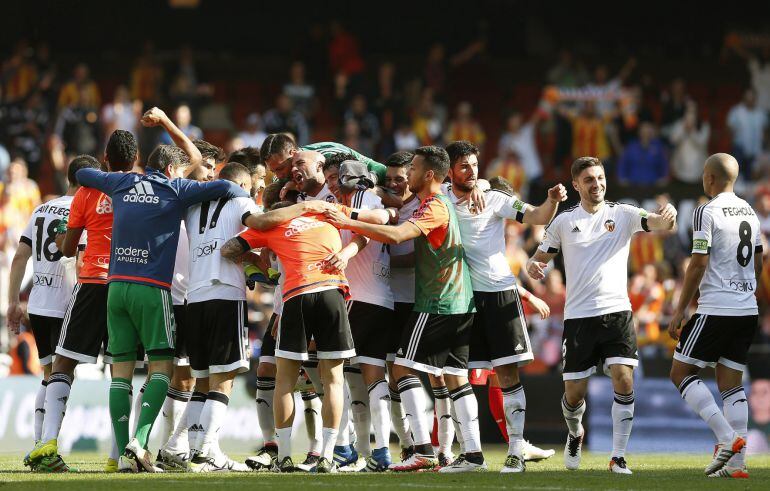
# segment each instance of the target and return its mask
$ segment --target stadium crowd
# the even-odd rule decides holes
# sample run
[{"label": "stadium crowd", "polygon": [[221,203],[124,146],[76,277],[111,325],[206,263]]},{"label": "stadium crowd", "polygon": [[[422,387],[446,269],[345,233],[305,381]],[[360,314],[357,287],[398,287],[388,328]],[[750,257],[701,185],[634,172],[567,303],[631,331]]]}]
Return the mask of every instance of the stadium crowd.
[{"label": "stadium crowd", "polygon": [[[770,234],[770,49],[765,40],[734,35],[726,38],[723,56],[746,60],[745,85],[734,85],[714,92],[683,74],[670,80],[655,80],[633,57],[616,70],[602,64],[591,65],[564,49],[537,87],[525,83],[510,90],[512,96],[501,111],[480,115],[473,94],[451,89],[450,79],[463,70],[472,70],[484,59],[485,43],[480,40],[451,55],[441,43],[428,48],[421,73],[407,74],[394,62],[371,63],[364,59],[356,36],[334,23],[327,48],[328,68],[296,60],[289,65],[285,82],[262,92],[248,84],[200,78],[196,53],[189,47],[161,54],[148,42],[123,79],[93,79],[86,64],[62,65],[49,45],[19,42],[1,64],[0,81],[0,277],[5,278],[22,229],[36,205],[66,190],[66,166],[73,156],[86,153],[100,157],[107,137],[118,128],[137,134],[142,157],[158,144],[171,142],[165,132],[138,124],[144,110],[156,104],[173,109],[174,123],[193,140],[203,138],[224,148],[217,157],[218,165],[246,146],[258,150],[269,133],[291,132],[299,144],[332,139],[380,160],[395,151],[460,140],[470,141],[481,149],[481,175],[505,177],[520,196],[537,195],[552,182],[567,179],[566,165],[579,155],[596,155],[604,161],[609,179],[617,183],[616,198],[638,198],[635,188],[650,189],[658,204],[685,199],[701,200],[700,173],[704,158],[715,149],[728,149],[740,160],[742,179],[740,189],[757,210],[766,239]],[[689,233],[637,235],[632,244],[628,288],[634,311],[642,359],[670,359],[675,343],[663,330],[675,305],[689,254]],[[533,319],[530,326],[537,361],[524,369],[536,373],[558,370],[565,291],[563,272],[553,269],[542,283],[530,280],[523,265],[542,239],[544,227],[509,222],[506,232],[509,265],[524,285],[548,303],[552,314],[548,320]],[[258,288],[249,296],[249,326],[256,355],[272,304],[272,292]],[[770,270],[767,266],[760,285],[764,308],[770,301]],[[762,316],[761,339],[766,349],[770,342],[770,316]],[[3,353],[19,348],[4,330],[0,338]],[[7,294],[0,294],[0,315],[4,315]]]}]

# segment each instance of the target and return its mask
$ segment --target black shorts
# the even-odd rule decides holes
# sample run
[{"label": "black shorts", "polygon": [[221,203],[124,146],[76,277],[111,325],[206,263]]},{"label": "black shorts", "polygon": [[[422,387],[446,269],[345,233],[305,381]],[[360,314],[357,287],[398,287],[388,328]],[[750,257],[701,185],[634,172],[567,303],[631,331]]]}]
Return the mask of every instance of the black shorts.
[{"label": "black shorts", "polygon": [[390,331],[396,329],[393,323],[394,315],[393,310],[378,305],[351,300],[347,302],[348,316],[356,352],[356,356],[351,359],[351,363],[357,364],[362,363],[369,365],[385,367]]},{"label": "black shorts", "polygon": [[492,369],[497,366],[515,364],[521,366],[531,362],[534,358],[528,334],[526,321],[517,290],[512,289],[499,292],[474,292],[474,298],[477,311],[474,317],[474,323],[471,332],[470,348],[468,369]]},{"label": "black shorts", "polygon": [[389,363],[395,361],[396,356],[403,334],[403,332],[407,325],[410,316],[414,308],[414,303],[394,302],[393,327],[388,330],[389,335],[386,358]]},{"label": "black shorts", "polygon": [[470,337],[474,313],[449,315],[412,312],[403,333],[401,343],[394,363],[437,376],[443,373],[460,376],[467,376]]},{"label": "black shorts", "polygon": [[261,350],[260,351],[259,363],[270,363],[275,365],[275,339],[272,334],[272,330],[279,316],[275,313],[273,313],[270,319],[262,340]]},{"label": "black shorts", "polygon": [[187,315],[186,304],[173,306],[174,314],[174,319],[176,327],[175,332],[176,338],[175,343],[174,366],[189,366],[189,360],[187,352],[185,333],[187,325]]},{"label": "black shorts", "polygon": [[309,359],[308,345],[312,337],[315,341],[318,359],[344,359],[356,356],[344,298],[339,290],[335,289],[297,295],[285,302],[280,320],[276,342],[275,357],[304,361]]},{"label": "black shorts", "polygon": [[714,366],[718,363],[730,368],[744,372],[746,368],[748,350],[758,329],[758,315],[738,316],[719,316],[700,314],[694,314],[682,330],[681,335],[673,357],[678,361],[703,368],[707,366]]},{"label": "black shorts", "polygon": [[213,373],[225,373],[234,371],[241,373],[249,370],[249,358],[246,302],[241,300],[221,300],[217,299],[187,304],[187,324],[186,329],[187,349],[192,375],[197,378],[204,378]]},{"label": "black shorts", "polygon": [[43,316],[33,314],[29,314],[30,322],[41,365],[47,365],[52,363],[53,356],[60,334],[63,322],[63,318]]},{"label": "black shorts", "polygon": [[107,296],[108,288],[106,284],[77,283],[63,320],[61,331],[56,348],[55,353],[74,360],[85,363],[95,363],[102,348],[107,346]]},{"label": "black shorts", "polygon": [[597,365],[601,362],[606,365],[620,364],[634,367],[638,366],[638,356],[635,330],[633,324],[631,311],[623,311],[593,317],[570,319],[564,320],[564,327],[562,348],[563,362],[563,380],[576,380],[586,378],[596,372]]}]

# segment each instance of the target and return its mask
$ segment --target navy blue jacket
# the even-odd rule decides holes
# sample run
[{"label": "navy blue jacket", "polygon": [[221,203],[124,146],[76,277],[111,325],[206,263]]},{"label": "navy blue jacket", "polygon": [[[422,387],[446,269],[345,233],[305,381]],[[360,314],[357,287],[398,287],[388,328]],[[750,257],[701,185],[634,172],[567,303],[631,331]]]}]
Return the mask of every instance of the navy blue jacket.
[{"label": "navy blue jacket", "polygon": [[80,169],[75,176],[81,185],[97,189],[111,197],[113,205],[112,243],[108,282],[115,281],[138,283],[170,290],[173,275],[181,222],[188,207],[197,203],[221,198],[248,197],[247,193],[234,183],[223,180],[202,183],[187,179],[170,179],[159,171],[147,169],[146,174],[130,173],[108,173],[93,169]]}]

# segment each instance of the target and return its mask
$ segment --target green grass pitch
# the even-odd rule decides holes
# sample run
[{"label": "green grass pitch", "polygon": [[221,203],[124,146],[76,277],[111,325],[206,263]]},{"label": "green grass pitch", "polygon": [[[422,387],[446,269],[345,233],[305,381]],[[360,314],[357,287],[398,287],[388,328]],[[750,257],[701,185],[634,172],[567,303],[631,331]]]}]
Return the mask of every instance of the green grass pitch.
[{"label": "green grass pitch", "polygon": [[[481,491],[511,489],[533,490],[632,489],[638,490],[661,489],[768,489],[770,481],[770,456],[754,456],[749,459],[750,480],[708,479],[703,474],[703,469],[710,460],[710,455],[654,454],[629,455],[629,465],[635,474],[631,476],[612,475],[607,470],[607,455],[584,453],[581,470],[572,472],[563,468],[560,448],[554,457],[541,463],[530,463],[524,475],[502,475],[498,472],[505,457],[505,447],[499,446],[487,450],[486,454],[491,470],[485,473],[442,475],[435,473],[403,474],[341,474],[320,476],[307,474],[233,473],[200,474],[178,473],[128,475],[107,474],[100,472],[105,456],[83,453],[70,455],[65,460],[72,466],[81,469],[79,474],[33,474],[23,467],[20,456],[0,454],[0,489],[53,489],[57,491],[96,489],[115,491],[126,489],[161,489],[165,490],[216,489],[231,489],[261,486],[270,490],[311,491],[317,489],[344,490],[395,489],[467,489]],[[246,458],[240,454],[232,458]]]}]

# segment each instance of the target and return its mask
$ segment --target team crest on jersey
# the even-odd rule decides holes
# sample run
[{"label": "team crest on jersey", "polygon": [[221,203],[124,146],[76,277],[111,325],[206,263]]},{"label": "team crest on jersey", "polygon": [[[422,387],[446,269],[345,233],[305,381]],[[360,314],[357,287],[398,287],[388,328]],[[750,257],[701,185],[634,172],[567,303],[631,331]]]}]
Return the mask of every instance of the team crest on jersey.
[{"label": "team crest on jersey", "polygon": [[605,228],[610,232],[613,232],[615,229],[615,223],[613,220],[609,219],[604,223]]},{"label": "team crest on jersey", "polygon": [[334,203],[336,202],[336,198],[332,195],[330,194],[325,197],[325,201],[329,202],[330,203]]},{"label": "team crest on jersey", "polygon": [[105,195],[101,195],[98,202],[95,210],[97,214],[103,215],[104,214],[112,214],[113,210],[111,198]]}]

